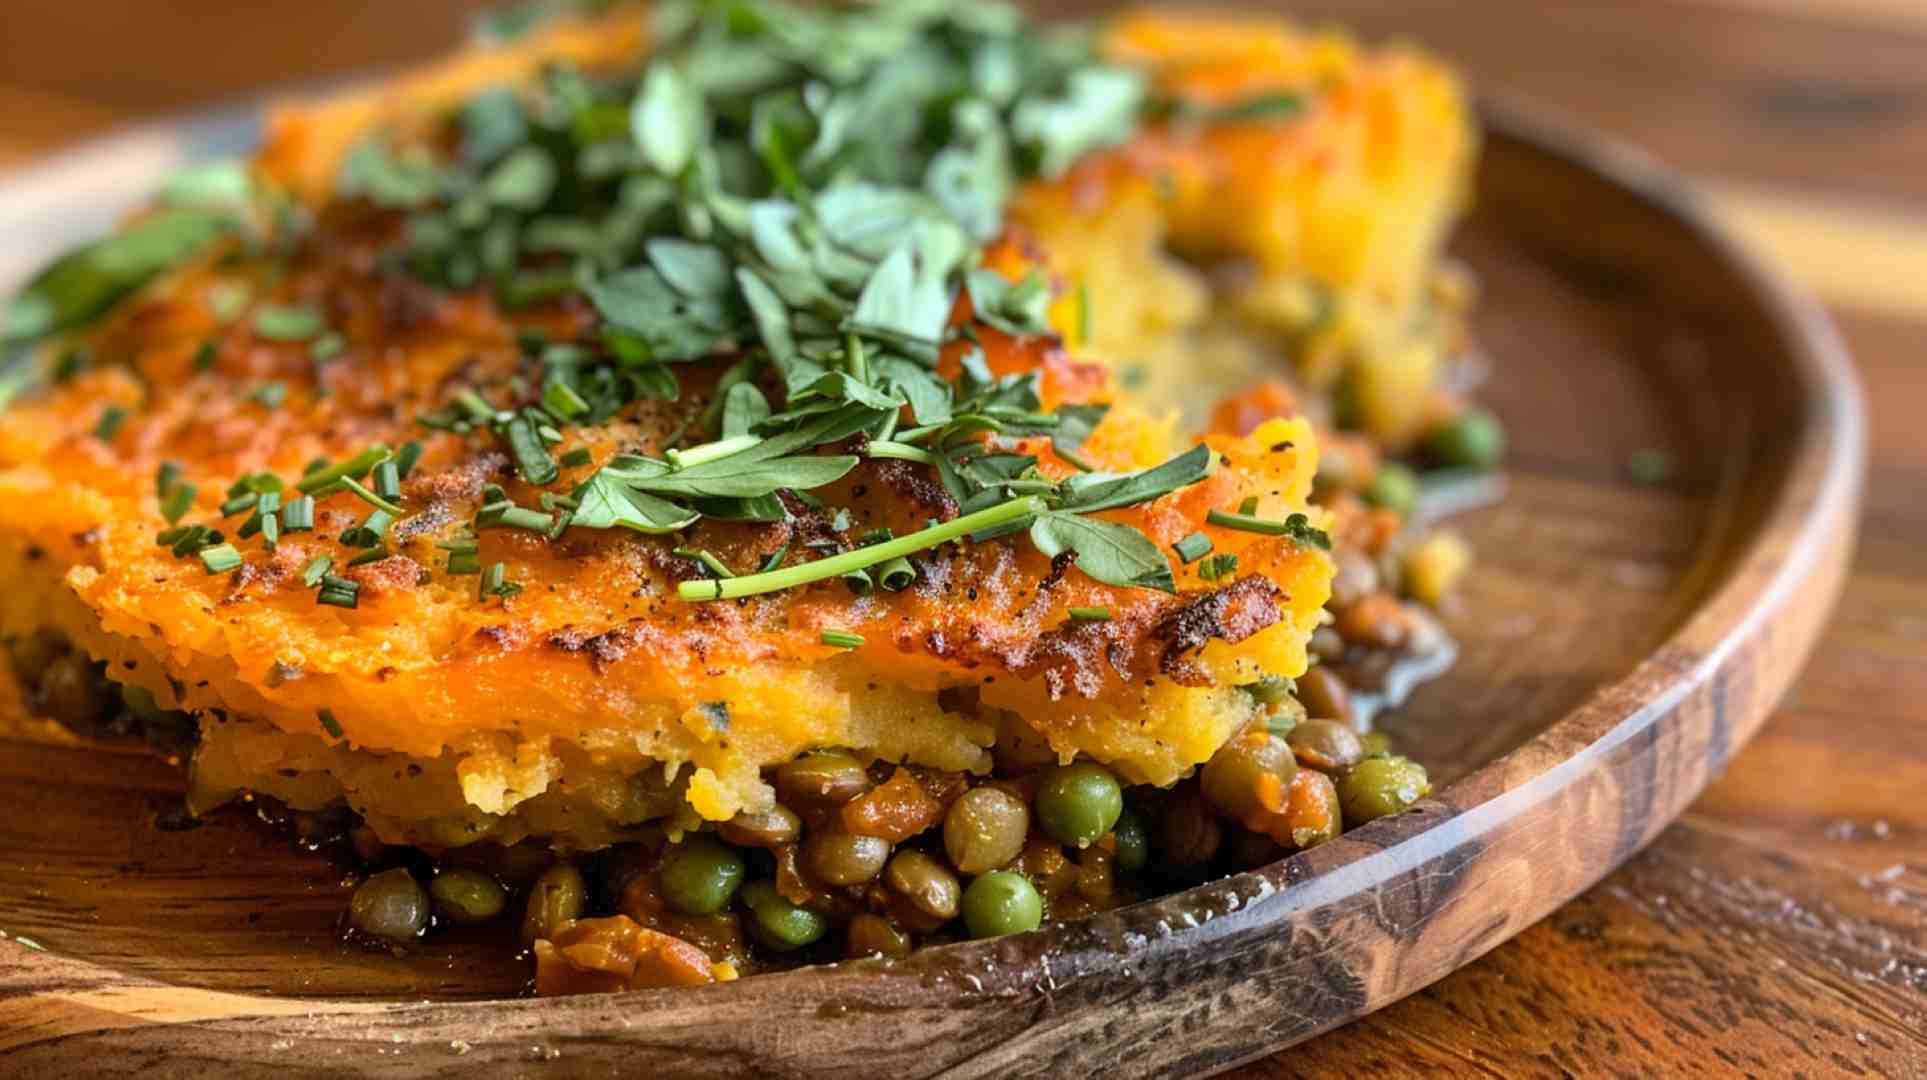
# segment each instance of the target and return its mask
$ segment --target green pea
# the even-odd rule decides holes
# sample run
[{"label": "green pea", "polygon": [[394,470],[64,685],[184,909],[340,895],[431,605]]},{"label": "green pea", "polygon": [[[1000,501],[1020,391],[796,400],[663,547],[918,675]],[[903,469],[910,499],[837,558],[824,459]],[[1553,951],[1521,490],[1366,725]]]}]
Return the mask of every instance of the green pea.
[{"label": "green pea", "polygon": [[869,791],[870,779],[861,762],[841,752],[818,751],[784,764],[775,772],[774,783],[780,800],[784,805],[808,808],[823,808],[839,806]]},{"label": "green pea", "polygon": [[1486,469],[1494,468],[1504,455],[1505,437],[1502,426],[1492,414],[1482,409],[1471,408],[1464,411],[1450,422],[1435,429],[1426,436],[1422,448],[1444,465]]},{"label": "green pea", "polygon": [[880,916],[866,913],[853,917],[846,929],[847,955],[854,957],[880,956],[901,957],[908,955],[911,948],[911,940],[907,934]]},{"label": "green pea", "polygon": [[1372,482],[1363,494],[1365,501],[1379,507],[1402,513],[1408,513],[1416,500],[1418,486],[1416,476],[1408,467],[1394,461],[1381,464]]},{"label": "green pea", "polygon": [[1345,825],[1355,827],[1369,821],[1401,812],[1430,792],[1429,778],[1423,767],[1402,756],[1364,758],[1352,768],[1337,782]]},{"label": "green pea", "polygon": [[790,951],[814,943],[827,932],[828,923],[821,914],[793,903],[779,893],[770,881],[758,880],[743,886],[739,895],[752,914],[749,930],[763,944],[778,951]]},{"label": "green pea", "polygon": [[396,868],[371,876],[357,888],[350,901],[350,924],[362,933],[395,941],[413,940],[426,928],[430,912],[429,897],[406,869]]},{"label": "green pea", "polygon": [[972,937],[985,938],[1037,929],[1043,920],[1043,900],[1027,877],[1012,871],[992,871],[976,878],[965,891],[962,900],[962,913],[967,927]]},{"label": "green pea", "polygon": [[1028,832],[1030,813],[1021,799],[999,788],[984,786],[971,789],[958,798],[947,811],[943,829],[945,849],[953,866],[964,874],[981,873],[1007,864],[1021,853]]},{"label": "green pea", "polygon": [[707,915],[716,913],[726,907],[735,894],[745,875],[744,861],[736,851],[706,837],[697,836],[670,848],[665,855],[659,869],[659,881],[664,899],[675,910],[688,915]]},{"label": "green pea", "polygon": [[1061,843],[1079,848],[1087,847],[1112,829],[1123,809],[1121,788],[1113,774],[1095,763],[1080,762],[1050,770],[1040,784],[1035,801],[1040,826],[1044,832]]},{"label": "green pea", "polygon": [[1358,733],[1348,724],[1326,719],[1311,719],[1297,726],[1285,737],[1299,763],[1330,773],[1354,765],[1364,756],[1363,745]]},{"label": "green pea", "polygon": [[1134,873],[1142,869],[1148,860],[1149,848],[1148,830],[1142,818],[1136,811],[1126,808],[1121,813],[1113,828],[1116,849],[1114,853],[1116,866],[1122,871]]},{"label": "green pea", "polygon": [[579,869],[569,862],[558,862],[542,872],[532,885],[527,901],[521,935],[525,945],[539,939],[551,939],[569,923],[581,917],[586,901],[586,883]]},{"label": "green pea", "polygon": [[442,869],[430,883],[429,891],[437,910],[453,923],[467,925],[482,923],[494,919],[506,908],[507,890],[492,877],[475,870],[463,868]]},{"label": "green pea", "polygon": [[1260,817],[1277,808],[1277,803],[1266,800],[1282,797],[1298,769],[1287,740],[1262,729],[1252,729],[1234,736],[1219,749],[1199,772],[1199,789],[1207,803],[1238,822]]}]

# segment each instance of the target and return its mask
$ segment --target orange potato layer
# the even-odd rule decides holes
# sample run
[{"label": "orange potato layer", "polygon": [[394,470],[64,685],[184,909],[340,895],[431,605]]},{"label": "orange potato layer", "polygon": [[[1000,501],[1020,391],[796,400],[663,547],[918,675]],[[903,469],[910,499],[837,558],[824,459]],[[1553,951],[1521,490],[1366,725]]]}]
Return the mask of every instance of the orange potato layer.
[{"label": "orange potato layer", "polygon": [[[607,35],[580,24],[341,102],[283,112],[259,166],[317,206],[316,241],[286,270],[224,251],[151,284],[88,336],[92,366],[15,404],[0,427],[0,571],[12,585],[0,636],[54,628],[160,704],[203,717],[193,788],[203,804],[249,789],[310,809],[346,798],[386,840],[439,845],[537,835],[592,848],[647,820],[719,820],[772,803],[761,770],[822,745],[948,769],[986,770],[999,738],[1042,738],[1062,760],[1086,755],[1134,782],[1167,784],[1185,775],[1256,715],[1242,684],[1301,674],[1333,573],[1328,554],[1290,539],[1213,528],[1204,515],[1256,497],[1261,516],[1326,515],[1307,503],[1318,451],[1304,419],[1269,419],[1248,434],[1205,434],[1219,459],[1211,477],[1174,495],[1105,516],[1136,526],[1163,548],[1197,529],[1238,560],[1238,580],[1210,582],[1174,559],[1178,593],[1110,587],[1046,559],[1021,538],[927,551],[908,590],[857,597],[837,580],[727,603],[687,603],[675,591],[697,568],[670,548],[686,542],[741,570],[828,531],[830,513],[797,505],[791,522],[747,524],[702,520],[684,539],[573,529],[555,543],[512,529],[481,532],[481,563],[504,562],[519,595],[479,601],[474,578],[446,575],[438,543],[466,530],[491,483],[525,506],[536,501],[494,438],[425,430],[414,421],[465,387],[500,402],[532,371],[515,334],[533,326],[572,339],[593,325],[587,303],[571,299],[509,317],[482,292],[446,294],[377,268],[373,254],[394,237],[394,219],[327,199],[342,150],[373,124],[407,127],[463,92],[563,53],[589,64],[635,49],[643,31],[625,14]],[[1188,447],[1163,396],[1134,401],[1103,354],[1198,320],[1208,301],[1196,277],[1162,256],[1164,245],[1254,259],[1267,283],[1316,280],[1389,310],[1406,308],[1457,205],[1471,144],[1456,83],[1407,53],[1365,57],[1344,41],[1231,23],[1135,16],[1112,26],[1109,51],[1158,71],[1162,89],[1214,101],[1283,88],[1321,89],[1299,123],[1199,136],[1163,126],[1017,198],[1011,231],[984,262],[1014,277],[1040,263],[1059,277],[1053,320],[1065,334],[1084,321],[1074,284],[1098,285],[1097,342],[976,330],[994,372],[1038,372],[1045,404],[1111,402],[1082,455],[1099,469],[1147,468]],[[421,440],[387,559],[343,569],[356,552],[335,538],[367,512],[349,492],[322,499],[313,532],[239,540],[242,568],[216,576],[160,547],[155,471],[170,461],[200,493],[187,522],[212,522],[233,478],[264,469],[293,482],[308,461]],[[957,511],[922,465],[871,459],[819,497],[850,514],[850,530],[913,530]],[[719,364],[681,366],[679,401],[638,403],[607,426],[569,429],[555,455],[586,449],[592,464],[564,470],[561,492],[616,453],[655,453],[689,414],[707,407]],[[247,317],[220,319],[217,295],[239,282],[258,303],[315,305],[348,343],[342,356],[316,365],[304,344],[261,339]],[[360,586],[358,608],[318,606],[300,571],[318,553]],[[1055,477],[1073,470],[1041,440],[1017,447]],[[94,434],[110,405],[129,415],[108,440]],[[822,645],[827,628],[864,636],[856,650]],[[1071,621],[1072,606],[1108,607],[1109,622]],[[1177,373],[1165,385],[1183,387],[1184,358],[1150,350]],[[286,391],[276,408],[255,393],[270,383]],[[195,362],[205,341],[217,343],[211,366]],[[1138,279],[1110,282],[1107,264]]]}]

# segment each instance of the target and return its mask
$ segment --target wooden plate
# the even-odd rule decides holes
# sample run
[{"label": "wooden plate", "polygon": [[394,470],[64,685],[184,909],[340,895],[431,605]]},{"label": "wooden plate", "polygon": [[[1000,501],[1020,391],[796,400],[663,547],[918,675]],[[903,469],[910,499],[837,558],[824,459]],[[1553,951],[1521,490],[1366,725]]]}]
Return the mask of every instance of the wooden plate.
[{"label": "wooden plate", "polygon": [[[1464,644],[1461,662],[1390,721],[1441,782],[1436,798],[1300,856],[1170,897],[1023,936],[929,950],[895,966],[855,962],[699,989],[550,1000],[514,999],[527,970],[485,942],[439,939],[399,961],[342,946],[334,930],[348,887],[339,870],[232,815],[191,833],[158,831],[155,817],[175,805],[180,779],[153,759],[9,743],[0,760],[0,927],[19,940],[0,947],[0,1063],[13,1073],[302,1074],[378,1069],[404,1075],[510,1073],[544,1061],[560,1072],[1129,1075],[1212,1071],[1304,1039],[1406,995],[1479,956],[1595,882],[1669,823],[1752,733],[1795,675],[1835,597],[1853,538],[1865,433],[1849,365],[1819,310],[1738,251],[1670,177],[1631,153],[1555,133],[1515,112],[1493,112],[1475,214],[1457,247],[1486,283],[1479,328],[1497,375],[1486,394],[1514,435],[1507,501],[1461,521],[1481,556],[1452,625]],[[204,144],[244,145],[250,125],[231,119],[115,139],[0,185],[1,284]],[[1643,451],[1660,451],[1673,475],[1641,483],[1627,463]]]}]

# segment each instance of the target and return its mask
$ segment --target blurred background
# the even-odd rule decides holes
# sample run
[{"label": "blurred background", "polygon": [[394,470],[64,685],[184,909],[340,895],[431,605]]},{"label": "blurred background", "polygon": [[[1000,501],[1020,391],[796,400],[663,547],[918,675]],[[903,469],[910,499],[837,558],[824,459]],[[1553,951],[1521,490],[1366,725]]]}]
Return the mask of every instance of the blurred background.
[{"label": "blurred background", "polygon": [[[1643,147],[1693,178],[1712,210],[1815,291],[1836,315],[1867,387],[1873,423],[1873,465],[1861,548],[1833,628],[1781,711],[1682,821],[1600,887],[1472,966],[1371,1019],[1255,1067],[1252,1076],[1351,1071],[1513,1074],[1514,1052],[1534,1051],[1547,1076],[1613,1061],[1637,1075],[1657,1060],[1718,1073],[1738,1048],[1763,1069],[1829,1074],[1858,1055],[1911,1047],[1913,1063],[1927,1069],[1927,815],[1919,795],[1927,785],[1927,498],[1927,440],[1919,420],[1927,405],[1927,0],[1303,0],[1275,5],[1225,1],[1222,8],[1272,7],[1307,21],[1346,23],[1368,39],[1413,38],[1456,63],[1484,95],[1517,100]],[[0,171],[122,125],[426,58],[457,42],[481,5],[470,0],[0,0]],[[1088,14],[1096,3],[1033,3],[1047,14]],[[1727,1036],[1745,1026],[1746,1048]]]}]

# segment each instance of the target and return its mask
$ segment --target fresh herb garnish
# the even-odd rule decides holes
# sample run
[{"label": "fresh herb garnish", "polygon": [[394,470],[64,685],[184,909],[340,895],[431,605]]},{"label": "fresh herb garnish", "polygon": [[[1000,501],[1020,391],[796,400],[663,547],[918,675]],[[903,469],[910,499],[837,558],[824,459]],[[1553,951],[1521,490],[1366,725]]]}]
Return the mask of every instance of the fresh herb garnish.
[{"label": "fresh herb garnish", "polygon": [[127,410],[117,405],[109,405],[103,411],[93,431],[94,437],[103,442],[111,442],[129,416]]},{"label": "fresh herb garnish", "polygon": [[1190,564],[1210,553],[1213,546],[1208,536],[1200,531],[1194,531],[1172,545],[1174,551],[1183,563]]},{"label": "fresh herb garnish", "polygon": [[239,551],[230,544],[222,543],[199,551],[198,556],[208,574],[212,575],[229,572],[241,566],[243,561]]},{"label": "fresh herb garnish", "polygon": [[1287,536],[1299,543],[1325,550],[1331,550],[1331,540],[1327,533],[1311,525],[1308,516],[1302,513],[1292,513],[1283,521],[1260,518],[1247,513],[1230,513],[1212,509],[1207,515],[1207,522],[1219,527],[1274,536]]}]

